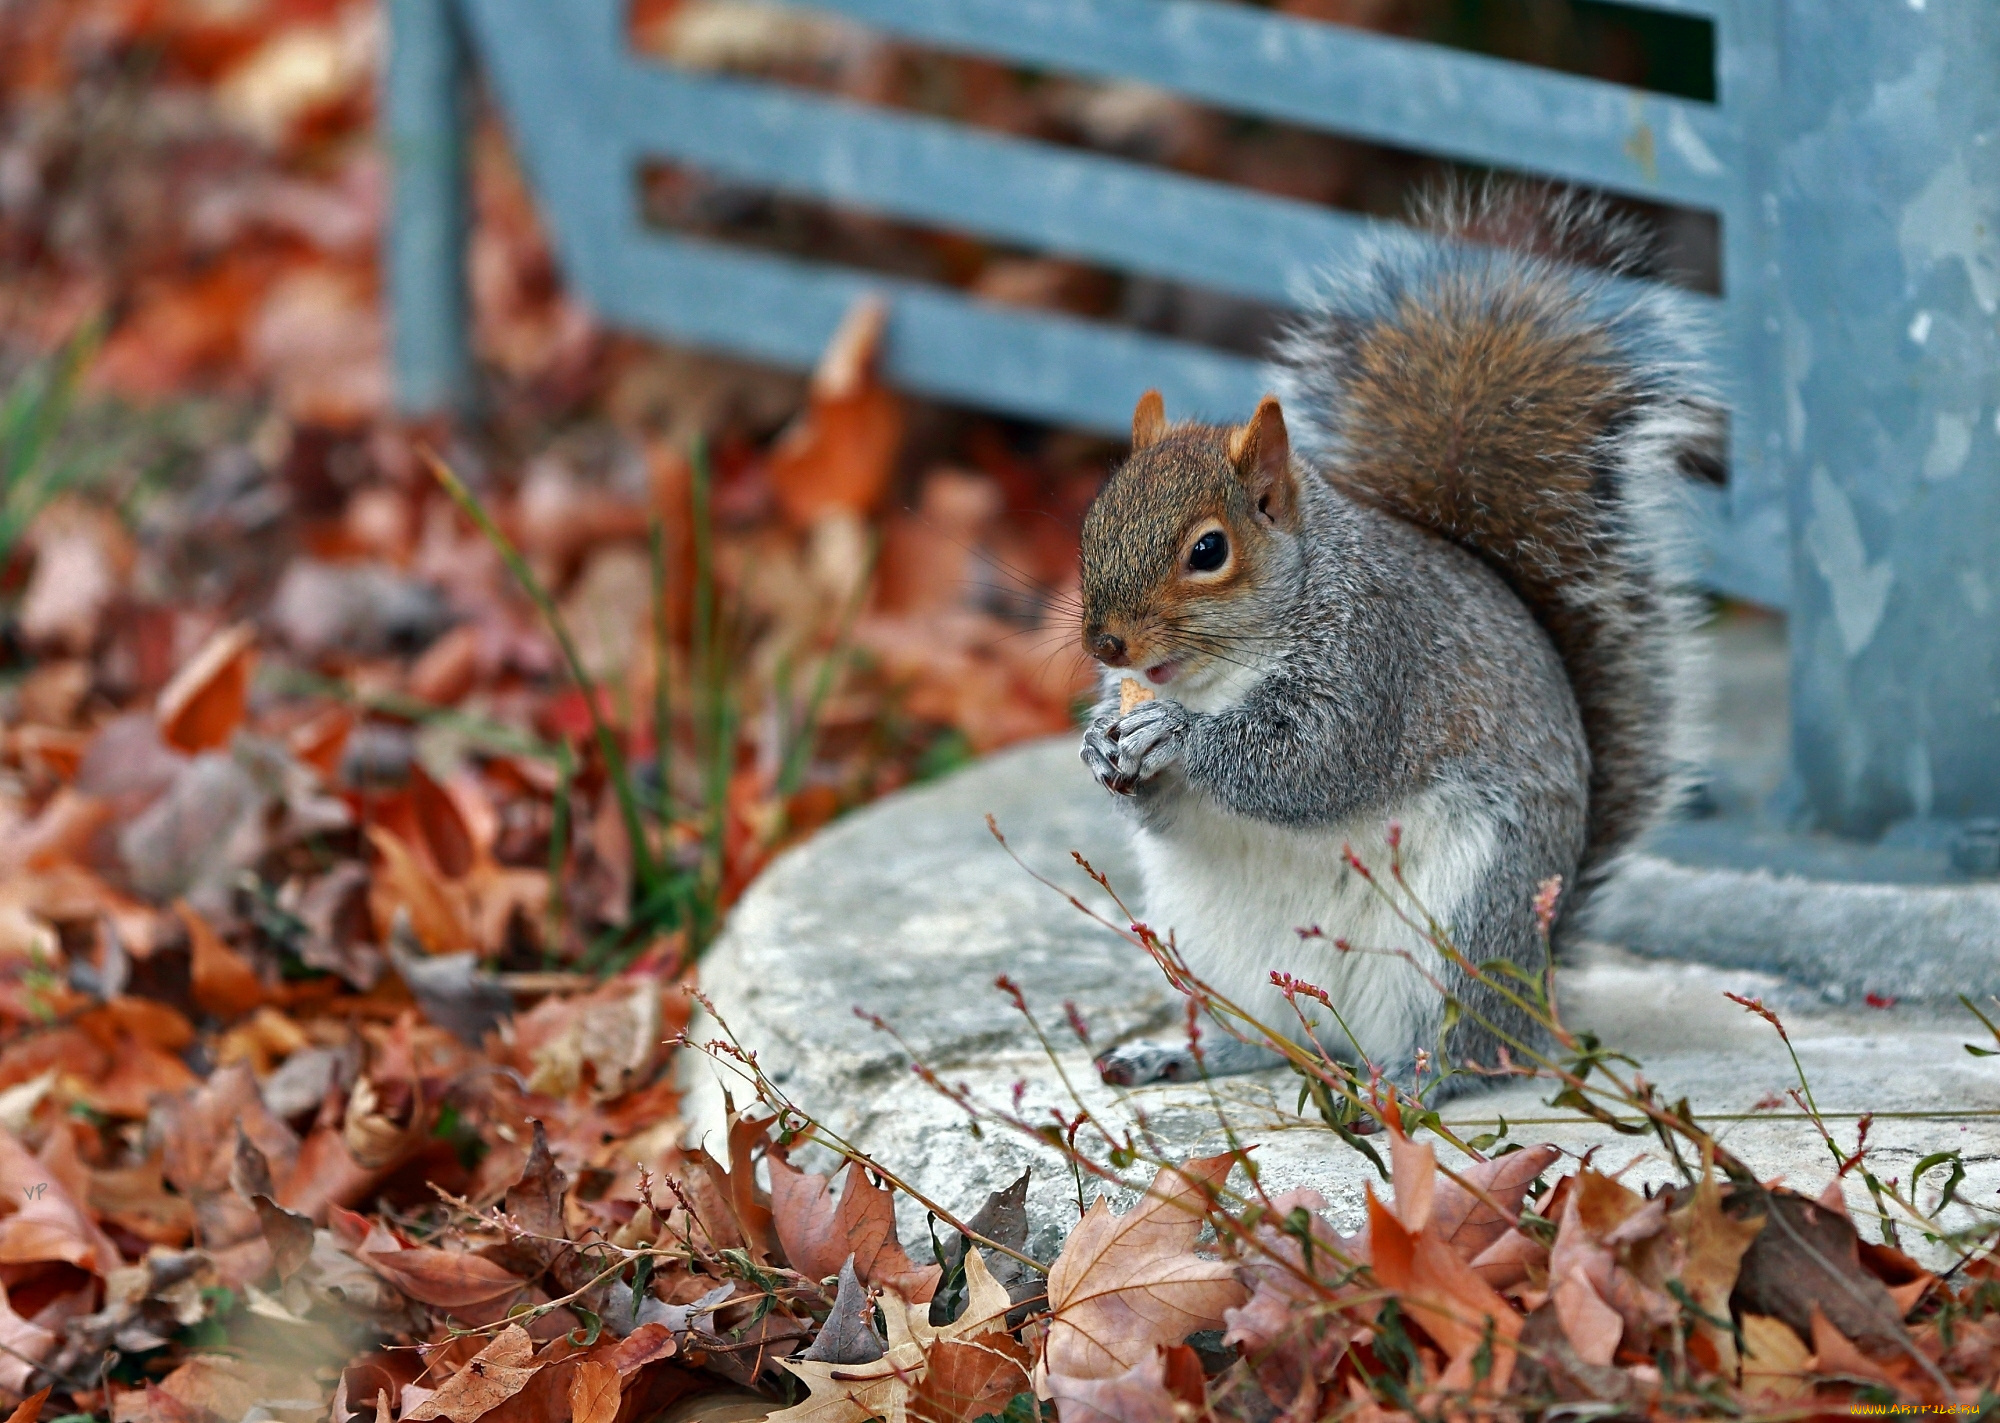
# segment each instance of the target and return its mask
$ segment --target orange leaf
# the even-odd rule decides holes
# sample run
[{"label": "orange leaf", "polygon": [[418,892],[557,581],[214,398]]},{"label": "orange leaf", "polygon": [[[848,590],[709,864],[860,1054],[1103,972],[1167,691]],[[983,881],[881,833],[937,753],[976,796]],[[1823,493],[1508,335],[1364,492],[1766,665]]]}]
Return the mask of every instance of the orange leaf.
[{"label": "orange leaf", "polygon": [[1514,1309],[1445,1243],[1427,1232],[1411,1232],[1375,1195],[1371,1184],[1366,1188],[1372,1268],[1381,1284],[1400,1298],[1404,1308],[1451,1357],[1455,1366],[1469,1359],[1484,1342],[1489,1319],[1495,1344],[1492,1371],[1482,1388],[1504,1393],[1515,1357],[1511,1345],[1521,1331],[1521,1319]]},{"label": "orange leaf", "polygon": [[25,1398],[9,1416],[5,1423],[36,1423],[42,1406],[52,1390],[52,1384]]},{"label": "orange leaf", "polygon": [[864,514],[875,506],[887,490],[903,441],[905,413],[901,398],[878,382],[875,370],[888,312],[879,299],[865,298],[855,304],[829,344],[813,377],[807,411],[782,434],[770,455],[769,473],[781,509],[790,522],[803,527],[830,513]]},{"label": "orange leaf", "polygon": [[265,1001],[267,991],[248,961],[227,946],[205,919],[183,900],[174,907],[189,934],[192,948],[192,994],[197,1006],[223,1020],[238,1018]]},{"label": "orange leaf", "polygon": [[622,1379],[650,1363],[673,1356],[678,1348],[671,1330],[662,1322],[649,1322],[639,1326],[614,1346],[606,1359]]},{"label": "orange leaf", "polygon": [[1832,1324],[1817,1305],[1810,1314],[1813,1351],[1812,1372],[1822,1375],[1836,1375],[1878,1382],[1900,1390],[1904,1381],[1877,1362],[1865,1355]]},{"label": "orange leaf", "polygon": [[355,721],[354,713],[349,707],[337,705],[325,709],[291,731],[287,737],[288,748],[297,759],[320,773],[322,777],[330,781],[334,778]]},{"label": "orange leaf", "polygon": [[162,738],[169,746],[191,754],[225,745],[244,720],[251,672],[255,661],[255,630],[247,623],[232,626],[211,636],[188,662],[180,668],[159,695],[155,708]]},{"label": "orange leaf", "polygon": [[410,844],[381,825],[370,825],[368,837],[381,859],[374,887],[376,901],[389,909],[386,915],[377,910],[381,928],[386,931],[397,908],[408,911],[411,929],[427,953],[442,954],[474,947],[471,933],[446,886],[420,861]]},{"label": "orange leaf", "polygon": [[618,1370],[611,1364],[595,1360],[586,1360],[577,1366],[570,1383],[569,1394],[571,1423],[611,1423],[616,1416],[621,1399],[622,1381]]},{"label": "orange leaf", "polygon": [[412,1299],[442,1308],[464,1308],[496,1299],[523,1288],[526,1282],[480,1256],[425,1247],[392,1250],[363,1250],[362,1258]]}]

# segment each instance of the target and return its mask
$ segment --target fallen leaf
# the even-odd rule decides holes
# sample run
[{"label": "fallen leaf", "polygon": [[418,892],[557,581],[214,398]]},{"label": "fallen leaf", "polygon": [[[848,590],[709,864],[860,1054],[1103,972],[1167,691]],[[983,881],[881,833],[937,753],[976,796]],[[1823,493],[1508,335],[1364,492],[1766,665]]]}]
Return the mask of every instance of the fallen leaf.
[{"label": "fallen leaf", "polygon": [[814,1342],[801,1358],[806,1360],[838,1365],[870,1364],[884,1355],[885,1347],[874,1326],[874,1302],[859,1281],[851,1254],[840,1269],[835,1301]]},{"label": "fallen leaf", "polygon": [[1049,1392],[1057,1406],[1060,1423],[1179,1423],[1180,1402],[1165,1384],[1166,1367],[1162,1352],[1157,1349],[1124,1372],[1111,1378],[1079,1378],[1051,1374],[1048,1379]]},{"label": "fallen leaf", "polygon": [[203,917],[183,900],[175,904],[175,910],[188,932],[192,950],[191,967],[193,996],[198,1007],[226,1021],[238,1018],[264,1002],[269,993],[248,961],[229,947]]},{"label": "fallen leaf", "polygon": [[1085,1379],[1114,1378],[1144,1361],[1159,1344],[1177,1344],[1197,1330],[1220,1327],[1228,1310],[1243,1303],[1247,1293],[1230,1264],[1192,1253],[1205,1219],[1211,1191],[1225,1180],[1236,1159],[1228,1153],[1161,1168],[1145,1197],[1126,1214],[1114,1215],[1101,1194],[1070,1235],[1048,1276],[1051,1317],[1042,1367],[1046,1374]]},{"label": "fallen leaf", "polygon": [[961,1339],[933,1341],[924,1352],[924,1373],[908,1400],[908,1416],[915,1423],[958,1423],[985,1415],[1003,1413],[1012,1397],[1029,1390],[1032,1361],[1027,1349],[1002,1328]]},{"label": "fallen leaf", "polygon": [[1474,1387],[1471,1364],[1480,1348],[1491,1348],[1490,1373],[1477,1385],[1481,1392],[1504,1394],[1516,1359],[1513,1344],[1521,1332],[1521,1316],[1448,1245],[1427,1230],[1413,1231],[1374,1195],[1372,1183],[1365,1188],[1368,1208],[1370,1262],[1377,1280],[1400,1299],[1402,1306],[1446,1352],[1450,1363],[1439,1386]]},{"label": "fallen leaf", "polygon": [[[1669,1214],[1669,1225],[1681,1239],[1685,1260],[1679,1277],[1690,1301],[1705,1318],[1694,1318],[1693,1337],[1705,1342],[1715,1357],[1709,1366],[1727,1377],[1737,1373],[1735,1335],[1727,1325],[1730,1318],[1729,1301],[1737,1279],[1742,1258],[1766,1223],[1763,1214],[1740,1218],[1726,1213],[1712,1170],[1705,1170],[1701,1181],[1686,1195],[1685,1203]],[[1710,1323],[1709,1319],[1722,1320],[1722,1325]]]},{"label": "fallen leaf", "polygon": [[814,1280],[836,1276],[850,1256],[862,1282],[893,1289],[914,1302],[930,1300],[942,1271],[935,1265],[919,1268],[908,1258],[896,1236],[892,1192],[872,1183],[858,1163],[847,1166],[837,1206],[832,1199],[830,1178],[801,1172],[775,1153],[769,1157],[772,1187],[772,1215],[778,1239],[794,1269]]},{"label": "fallen leaf", "polygon": [[571,1423],[610,1423],[616,1417],[621,1399],[622,1381],[618,1370],[610,1364],[587,1359],[577,1367],[570,1384],[569,1397]]},{"label": "fallen leaf", "polygon": [[372,886],[371,901],[375,906],[378,932],[388,933],[399,910],[407,914],[411,930],[426,953],[443,954],[477,948],[459,907],[444,883],[420,860],[412,847],[394,832],[381,825],[369,825],[367,838],[379,857],[378,871]]},{"label": "fallen leaf", "polygon": [[39,1391],[25,1398],[8,1416],[5,1423],[36,1423],[42,1406],[52,1390],[52,1386],[46,1386]]},{"label": "fallen leaf", "polygon": [[812,379],[807,410],[776,440],[769,458],[770,478],[781,508],[795,527],[807,527],[829,514],[865,514],[874,508],[885,494],[901,448],[906,417],[900,396],[879,382],[876,371],[888,310],[879,299],[863,298],[852,307],[826,349]]},{"label": "fallen leaf", "polygon": [[[1790,1190],[1764,1187],[1757,1205],[1768,1218],[1741,1261],[1731,1305],[1739,1311],[1775,1316],[1804,1338],[1811,1333],[1813,1312],[1820,1309],[1840,1335],[1878,1353],[1898,1348],[1907,1340],[1900,1308],[1879,1279],[1860,1265],[1856,1230],[1847,1216]],[[1740,1210],[1733,1193],[1729,1204]]]},{"label": "fallen leaf", "polygon": [[[0,1130],[0,1198],[22,1204],[0,1221],[0,1263],[15,1264],[62,1261],[102,1276],[123,1263],[118,1249],[97,1225],[88,1208],[49,1162],[31,1155],[12,1134]],[[67,1133],[52,1138],[50,1151],[60,1142],[67,1148]]]},{"label": "fallen leaf", "polygon": [[[1004,1339],[1004,1320],[1011,1303],[1005,1290],[993,1278],[976,1248],[966,1256],[967,1305],[955,1322],[941,1327],[930,1325],[927,1312],[893,1292],[882,1297],[881,1308],[889,1331],[884,1356],[867,1364],[844,1365],[808,1360],[780,1360],[784,1368],[806,1383],[810,1396],[794,1407],[771,1414],[768,1423],[863,1423],[870,1418],[905,1423],[913,1393],[926,1378],[928,1353],[942,1344],[975,1341],[997,1334]],[[953,1357],[947,1365],[962,1379],[978,1361]],[[990,1353],[1003,1351],[997,1340],[981,1343]]]},{"label": "fallen leaf", "polygon": [[404,1414],[405,1423],[418,1423],[442,1417],[453,1423],[471,1423],[521,1391],[543,1366],[531,1362],[535,1349],[529,1335],[518,1325],[511,1325],[417,1406]]},{"label": "fallen leaf", "polygon": [[1753,1395],[1778,1400],[1795,1399],[1808,1391],[1812,1385],[1805,1376],[1811,1369],[1811,1352],[1794,1331],[1782,1321],[1769,1316],[1745,1313],[1739,1321],[1743,1342],[1741,1354],[1741,1378],[1744,1388]]},{"label": "fallen leaf", "polygon": [[465,1308],[510,1295],[525,1287],[526,1282],[481,1256],[426,1247],[412,1247],[395,1250],[365,1249],[360,1257],[410,1297],[422,1303],[448,1309]]},{"label": "fallen leaf", "polygon": [[167,745],[190,755],[226,745],[244,719],[251,673],[255,660],[255,631],[249,624],[238,624],[212,635],[180,669],[159,695],[155,708],[162,739]]},{"label": "fallen leaf", "polygon": [[1542,1143],[1464,1167],[1457,1174],[1465,1184],[1445,1176],[1437,1180],[1431,1214],[1433,1233],[1463,1258],[1472,1260],[1513,1232],[1527,1187],[1561,1156],[1558,1147]]},{"label": "fallen leaf", "polygon": [[1903,1377],[1864,1354],[1831,1323],[1823,1311],[1816,1307],[1811,1312],[1811,1332],[1813,1355],[1810,1366],[1813,1373],[1824,1376],[1828,1375],[1884,1384],[1900,1391],[1904,1383]]}]

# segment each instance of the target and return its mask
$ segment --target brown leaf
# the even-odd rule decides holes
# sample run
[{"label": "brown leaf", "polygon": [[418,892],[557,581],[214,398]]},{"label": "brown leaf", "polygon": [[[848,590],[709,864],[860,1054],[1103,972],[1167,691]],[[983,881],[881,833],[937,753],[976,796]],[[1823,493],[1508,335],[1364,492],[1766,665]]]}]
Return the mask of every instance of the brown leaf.
[{"label": "brown leaf", "polygon": [[271,1250],[273,1263],[281,1278],[288,1278],[299,1270],[311,1256],[314,1242],[314,1229],[310,1218],[285,1209],[266,1194],[256,1194],[253,1199],[265,1239]]},{"label": "brown leaf", "polygon": [[1908,1337],[1901,1322],[1903,1312],[1879,1279],[1860,1265],[1856,1230],[1846,1215],[1784,1188],[1764,1188],[1761,1200],[1740,1204],[1734,1191],[1728,1201],[1733,1211],[1751,1205],[1767,1214],[1766,1224],[1743,1257],[1731,1302],[1736,1310],[1778,1317],[1803,1338],[1811,1334],[1813,1310],[1821,1310],[1839,1334],[1879,1353],[1900,1347]]},{"label": "brown leaf", "polygon": [[1825,1313],[1815,1306],[1811,1314],[1811,1334],[1813,1349],[1811,1372],[1882,1383],[1900,1391],[1904,1381],[1900,1376],[1864,1354],[1829,1321]]},{"label": "brown leaf", "polygon": [[1427,1230],[1411,1232],[1398,1216],[1376,1198],[1371,1184],[1367,1188],[1370,1260],[1378,1281],[1400,1298],[1403,1307],[1446,1352],[1451,1362],[1440,1383],[1444,1386],[1472,1387],[1471,1360],[1490,1337],[1492,1344],[1491,1370],[1479,1389],[1504,1394],[1516,1356],[1512,1346],[1521,1331],[1521,1315],[1444,1242]]},{"label": "brown leaf", "polygon": [[937,1266],[916,1267],[896,1238],[892,1192],[869,1182],[861,1166],[849,1163],[837,1206],[832,1199],[830,1178],[798,1171],[774,1152],[769,1158],[772,1186],[771,1212],[780,1243],[793,1268],[815,1280],[837,1275],[849,1254],[854,1257],[856,1273],[864,1283],[897,1290],[905,1298],[921,1303],[933,1296],[940,1273]]},{"label": "brown leaf", "polygon": [[808,409],[780,437],[770,453],[769,474],[781,508],[793,525],[804,528],[829,513],[865,514],[879,504],[893,474],[903,440],[905,413],[901,398],[877,381],[876,366],[888,310],[878,299],[865,298],[856,303],[829,344],[812,379]]},{"label": "brown leaf", "polygon": [[265,1001],[269,994],[250,963],[229,947],[201,915],[184,901],[177,901],[175,910],[188,932],[192,948],[192,991],[197,1007],[227,1021],[244,1015]]},{"label": "brown leaf", "polygon": [[532,1362],[535,1347],[527,1333],[518,1325],[510,1325],[467,1364],[414,1409],[404,1415],[405,1423],[418,1423],[442,1417],[453,1423],[470,1423],[521,1391],[543,1366]]},{"label": "brown leaf", "polygon": [[369,825],[367,834],[380,860],[372,891],[379,931],[387,932],[399,908],[408,914],[411,929],[425,952],[436,955],[478,948],[457,903],[441,880],[423,863],[409,844],[382,825]]},{"label": "brown leaf", "polygon": [[1125,1372],[1110,1378],[1080,1378],[1051,1374],[1047,1380],[1050,1396],[1057,1402],[1061,1423],[1176,1423],[1180,1416],[1179,1401],[1166,1385],[1166,1366],[1162,1350],[1156,1349]]},{"label": "brown leaf", "polygon": [[605,1359],[621,1378],[629,1376],[648,1364],[674,1356],[678,1347],[672,1331],[666,1324],[656,1321],[642,1324],[612,1347]]},{"label": "brown leaf", "polygon": [[[994,1280],[977,1248],[966,1252],[967,1305],[957,1321],[939,1328],[929,1324],[928,1311],[895,1294],[884,1295],[880,1304],[888,1329],[888,1347],[882,1358],[864,1364],[844,1365],[805,1360],[780,1360],[785,1368],[807,1384],[810,1396],[798,1405],[771,1415],[767,1423],[863,1423],[870,1418],[903,1419],[914,1389],[924,1380],[928,1353],[943,1344],[975,1339],[1001,1346],[985,1337],[1000,1333],[1010,1304],[1006,1290]],[[952,1368],[970,1367],[970,1361],[954,1360]]]},{"label": "brown leaf", "polygon": [[0,1354],[0,1388],[17,1393],[25,1390],[38,1365],[52,1353],[60,1342],[54,1332],[20,1316],[6,1299],[4,1291],[0,1291],[0,1346],[4,1346],[5,1352]]},{"label": "brown leaf", "polygon": [[1561,1155],[1557,1147],[1543,1143],[1468,1166],[1456,1173],[1466,1184],[1447,1177],[1437,1180],[1431,1212],[1432,1232],[1463,1258],[1473,1260],[1512,1232],[1528,1186]]},{"label": "brown leaf", "polygon": [[1393,1210],[1407,1231],[1415,1232],[1423,1230],[1430,1218],[1436,1195],[1436,1155],[1428,1143],[1413,1143],[1400,1130],[1390,1129],[1391,1169],[1394,1197]]},{"label": "brown leaf", "polygon": [[448,791],[429,776],[420,764],[413,763],[410,769],[410,786],[412,806],[432,859],[447,878],[460,879],[471,869],[475,858],[473,840],[463,815]]},{"label": "brown leaf", "polygon": [[570,1383],[569,1398],[571,1423],[611,1423],[616,1416],[621,1398],[622,1382],[619,1370],[607,1362],[587,1360],[578,1365]]},{"label": "brown leaf", "polygon": [[1004,1330],[994,1330],[963,1340],[938,1340],[925,1351],[925,1374],[908,1399],[908,1417],[916,1423],[954,1423],[1004,1411],[1010,1399],[1030,1388],[1029,1371],[1032,1362],[1027,1349]]},{"label": "brown leaf", "polygon": [[[12,1134],[0,1128],[0,1197],[24,1204],[0,1221],[0,1263],[12,1264],[63,1261],[102,1276],[123,1263],[113,1242],[98,1228],[90,1212],[66,1182],[63,1173],[29,1153]],[[69,1146],[67,1133],[51,1139],[50,1152]]]},{"label": "brown leaf", "polygon": [[36,1423],[42,1406],[52,1390],[52,1386],[48,1386],[24,1399],[12,1412],[4,1423]]},{"label": "brown leaf", "polygon": [[255,631],[248,623],[238,624],[214,634],[176,673],[156,700],[156,714],[162,739],[171,747],[192,754],[226,745],[243,721],[247,705],[250,676],[255,660]]},{"label": "brown leaf", "polygon": [[1189,1333],[1222,1325],[1225,1312],[1247,1297],[1230,1264],[1192,1254],[1212,1191],[1226,1179],[1235,1157],[1225,1154],[1162,1168],[1143,1199],[1128,1213],[1114,1216],[1101,1195],[1069,1237],[1047,1277],[1051,1324],[1043,1362],[1046,1373],[1084,1379],[1112,1379],[1144,1361],[1159,1344],[1181,1343]]},{"label": "brown leaf", "polygon": [[[1685,1203],[1669,1214],[1669,1224],[1680,1238],[1685,1255],[1680,1278],[1691,1301],[1704,1314],[1727,1322],[1730,1316],[1729,1301],[1737,1279],[1741,1259],[1764,1226],[1764,1215],[1739,1218],[1723,1211],[1721,1193],[1712,1173],[1707,1171],[1692,1192],[1685,1192]],[[1726,1377],[1735,1375],[1737,1362],[1734,1332],[1697,1317],[1694,1323],[1694,1337],[1705,1342],[1715,1357],[1711,1366]]]},{"label": "brown leaf", "polygon": [[464,1308],[501,1298],[525,1287],[526,1282],[480,1256],[425,1247],[412,1247],[395,1250],[365,1249],[360,1257],[415,1301],[447,1309]]},{"label": "brown leaf", "polygon": [[1805,1376],[1811,1369],[1811,1353],[1795,1332],[1782,1321],[1769,1316],[1745,1313],[1740,1320],[1743,1340],[1741,1378],[1744,1390],[1754,1396],[1781,1400],[1795,1398],[1807,1392],[1812,1385]]}]

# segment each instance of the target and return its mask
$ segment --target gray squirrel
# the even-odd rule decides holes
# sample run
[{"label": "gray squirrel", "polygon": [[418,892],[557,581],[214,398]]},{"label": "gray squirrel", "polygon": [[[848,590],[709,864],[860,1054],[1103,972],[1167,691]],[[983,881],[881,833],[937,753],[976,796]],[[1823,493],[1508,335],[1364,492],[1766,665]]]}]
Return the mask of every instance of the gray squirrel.
[{"label": "gray squirrel", "polygon": [[[1694,603],[1682,588],[1677,483],[1714,442],[1717,408],[1703,378],[1698,339],[1672,294],[1625,280],[1645,262],[1644,236],[1590,199],[1548,190],[1493,187],[1433,199],[1425,223],[1445,238],[1385,233],[1282,342],[1276,389],[1241,427],[1169,422],[1157,391],[1135,409],[1131,457],[1102,487],[1082,529],[1082,645],[1104,668],[1081,758],[1131,817],[1147,923],[1174,941],[1196,975],[1288,1037],[1303,1032],[1270,976],[1279,970],[1326,990],[1344,1028],[1305,998],[1326,1049],[1393,1082],[1461,1091],[1496,1065],[1504,1037],[1536,1043],[1536,1024],[1427,946],[1344,859],[1344,846],[1386,880],[1393,822],[1408,885],[1474,965],[1504,958],[1539,976],[1546,958],[1534,902],[1539,885],[1561,877],[1558,943],[1576,930],[1590,893],[1675,799],[1687,761]],[[1126,1043],[1098,1059],[1106,1081],[1132,1083],[1275,1066],[1277,1055],[1209,1030],[1199,1063],[1187,1044]],[[1396,949],[1412,951],[1469,1009],[1447,1030],[1444,998]],[[1153,698],[1121,711],[1120,683],[1141,677]]]}]

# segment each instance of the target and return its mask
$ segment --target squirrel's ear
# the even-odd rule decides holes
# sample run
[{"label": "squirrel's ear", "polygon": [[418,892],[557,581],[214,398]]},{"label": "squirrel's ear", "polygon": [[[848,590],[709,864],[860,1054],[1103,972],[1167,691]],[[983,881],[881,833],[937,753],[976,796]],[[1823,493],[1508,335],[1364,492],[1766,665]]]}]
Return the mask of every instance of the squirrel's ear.
[{"label": "squirrel's ear", "polygon": [[1289,439],[1278,398],[1266,395],[1249,422],[1233,431],[1228,444],[1229,459],[1251,494],[1260,514],[1278,526],[1290,527],[1297,506],[1297,490],[1290,456]]},{"label": "squirrel's ear", "polygon": [[1163,398],[1157,389],[1149,389],[1140,398],[1133,413],[1131,446],[1134,454],[1156,442],[1165,431],[1167,424]]}]

